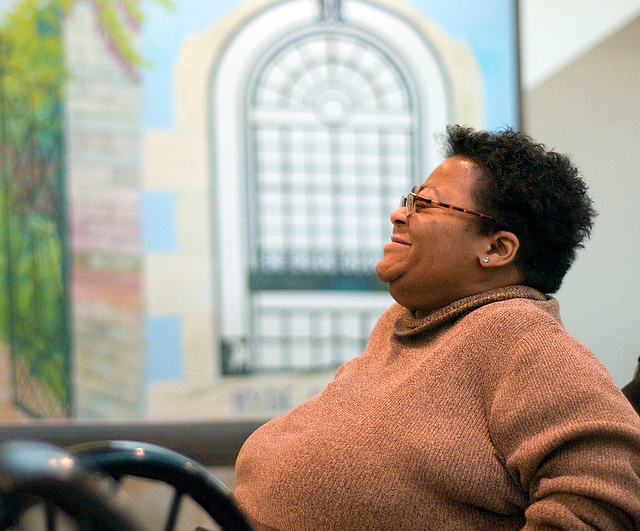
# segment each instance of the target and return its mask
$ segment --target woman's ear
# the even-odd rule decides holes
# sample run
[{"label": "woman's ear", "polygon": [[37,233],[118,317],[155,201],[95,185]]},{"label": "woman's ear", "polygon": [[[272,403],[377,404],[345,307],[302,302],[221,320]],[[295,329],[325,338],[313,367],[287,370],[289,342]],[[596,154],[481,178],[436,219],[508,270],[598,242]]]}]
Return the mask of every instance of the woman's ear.
[{"label": "woman's ear", "polygon": [[499,231],[487,237],[488,241],[485,254],[480,257],[480,262],[483,267],[491,267],[504,266],[513,262],[519,248],[519,240],[514,233],[507,231]]}]

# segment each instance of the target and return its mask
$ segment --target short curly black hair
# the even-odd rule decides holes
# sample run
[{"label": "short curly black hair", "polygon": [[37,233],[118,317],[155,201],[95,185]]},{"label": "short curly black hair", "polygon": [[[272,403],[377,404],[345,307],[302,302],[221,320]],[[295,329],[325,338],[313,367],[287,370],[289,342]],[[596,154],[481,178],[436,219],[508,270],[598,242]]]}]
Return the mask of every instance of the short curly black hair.
[{"label": "short curly black hair", "polygon": [[550,151],[543,144],[537,143],[529,136],[509,128],[495,132],[481,131],[457,125],[447,126],[445,141],[445,153],[446,157],[461,156],[475,163],[481,171],[481,177],[476,188],[474,199],[482,212],[498,220],[498,225],[488,220],[478,219],[483,233],[490,234],[501,229],[513,232],[521,242],[515,262],[523,276],[525,284],[548,294],[554,293],[559,289],[563,279],[575,259],[577,249],[584,246],[584,240],[590,236],[596,214],[585,183],[569,156]]}]

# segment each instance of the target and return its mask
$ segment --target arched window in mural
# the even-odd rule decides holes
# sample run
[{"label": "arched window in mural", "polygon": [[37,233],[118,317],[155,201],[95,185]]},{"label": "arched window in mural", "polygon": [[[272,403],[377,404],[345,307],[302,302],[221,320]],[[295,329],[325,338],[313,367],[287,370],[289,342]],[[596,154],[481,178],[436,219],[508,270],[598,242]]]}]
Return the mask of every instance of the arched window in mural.
[{"label": "arched window in mural", "polygon": [[[151,286],[145,310],[152,320],[175,320],[175,335],[184,349],[184,377],[178,381],[151,381],[149,399],[154,414],[174,418],[178,411],[218,416],[271,415],[290,408],[314,395],[330,381],[338,364],[361,354],[375,321],[393,301],[385,285],[378,283],[374,267],[393,231],[388,216],[411,186],[421,182],[442,159],[435,138],[450,123],[482,124],[482,78],[468,42],[456,42],[436,22],[401,0],[246,0],[203,34],[189,34],[176,67],[176,131],[150,131],[145,142],[146,182],[150,190],[174,194],[177,225],[175,249],[146,255],[145,284]],[[225,377],[241,373],[253,373],[251,378]]]},{"label": "arched window in mural", "polygon": [[378,286],[373,269],[379,257],[382,243],[389,238],[389,226],[384,222],[391,206],[387,198],[405,190],[406,179],[412,174],[416,116],[410,91],[401,73],[383,52],[354,34],[318,31],[297,40],[272,56],[256,83],[250,102],[250,141],[253,164],[250,178],[251,230],[251,289],[374,289]]},{"label": "arched window in mural", "polygon": [[273,44],[255,67],[249,86],[247,125],[248,183],[249,247],[250,337],[245,348],[229,353],[227,372],[302,369],[320,369],[338,365],[362,352],[372,327],[390,301],[382,297],[367,298],[365,294],[388,289],[376,278],[375,265],[390,234],[389,213],[396,207],[399,197],[410,189],[419,164],[419,119],[417,95],[407,72],[388,46],[357,28],[341,22],[335,5],[323,11],[325,19]]}]

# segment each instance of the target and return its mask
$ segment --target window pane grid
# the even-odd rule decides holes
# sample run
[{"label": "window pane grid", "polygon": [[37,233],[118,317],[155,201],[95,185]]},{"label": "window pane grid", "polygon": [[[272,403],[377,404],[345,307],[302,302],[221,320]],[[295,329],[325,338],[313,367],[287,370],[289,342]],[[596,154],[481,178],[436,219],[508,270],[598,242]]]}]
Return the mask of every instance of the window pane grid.
[{"label": "window pane grid", "polygon": [[249,183],[250,240],[252,307],[248,355],[241,359],[255,371],[288,370],[314,370],[336,366],[361,353],[381,309],[377,308],[337,308],[333,309],[265,307],[258,304],[260,290],[309,281],[307,288],[336,280],[339,285],[357,286],[362,278],[374,276],[375,265],[390,234],[389,213],[396,208],[398,197],[406,193],[413,184],[413,142],[417,114],[404,79],[386,55],[370,43],[346,32],[313,33],[288,45],[275,54],[256,80],[248,116],[251,131],[249,150],[252,167]]},{"label": "window pane grid", "polygon": [[367,344],[368,338],[380,312],[376,310],[347,309],[322,311],[312,308],[296,308],[295,312],[288,308],[268,308],[254,307],[254,324],[255,328],[251,350],[254,354],[251,369],[255,371],[284,370],[319,370],[336,367],[348,360],[362,353]]},{"label": "window pane grid", "polygon": [[[316,154],[308,154],[303,150],[292,153],[290,136],[302,136],[302,147],[316,145],[316,132],[307,130],[293,131],[289,126],[270,134],[279,136],[281,149],[280,166],[263,172],[262,151],[258,151],[256,205],[256,262],[252,265],[256,270],[273,268],[272,251],[283,251],[290,256],[281,265],[292,264],[296,270],[303,266],[301,260],[293,258],[319,247],[337,258],[325,263],[342,264],[344,270],[352,271],[356,262],[350,251],[379,254],[382,246],[389,236],[389,229],[385,221],[390,211],[395,208],[396,196],[402,195],[410,186],[406,170],[410,168],[408,138],[405,132],[382,130],[378,134],[351,132],[349,136],[352,142],[344,142],[345,132],[329,134],[333,150],[328,153],[322,166]],[[399,153],[404,143],[406,156],[387,157],[388,151]],[[305,171],[291,172],[293,158]],[[363,268],[370,268],[370,259],[361,263]],[[389,195],[394,196],[391,203],[384,198]],[[344,145],[354,148],[345,153]]]}]

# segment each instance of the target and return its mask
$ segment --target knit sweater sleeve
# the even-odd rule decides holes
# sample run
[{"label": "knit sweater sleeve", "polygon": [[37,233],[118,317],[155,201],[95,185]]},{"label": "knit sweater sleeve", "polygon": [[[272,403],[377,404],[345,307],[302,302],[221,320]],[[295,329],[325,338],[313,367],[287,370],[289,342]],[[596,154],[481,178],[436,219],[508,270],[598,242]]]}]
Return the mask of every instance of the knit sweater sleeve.
[{"label": "knit sweater sleeve", "polygon": [[[486,404],[490,435],[508,472],[528,495],[530,504],[525,513],[525,530],[554,529],[579,530],[596,529],[619,530],[640,529],[640,420],[597,359],[587,348],[569,336],[559,323],[543,320],[522,333],[510,348],[495,350],[509,353],[505,359],[488,360],[485,376],[488,391]],[[505,315],[504,319],[510,320],[518,317]]]}]

